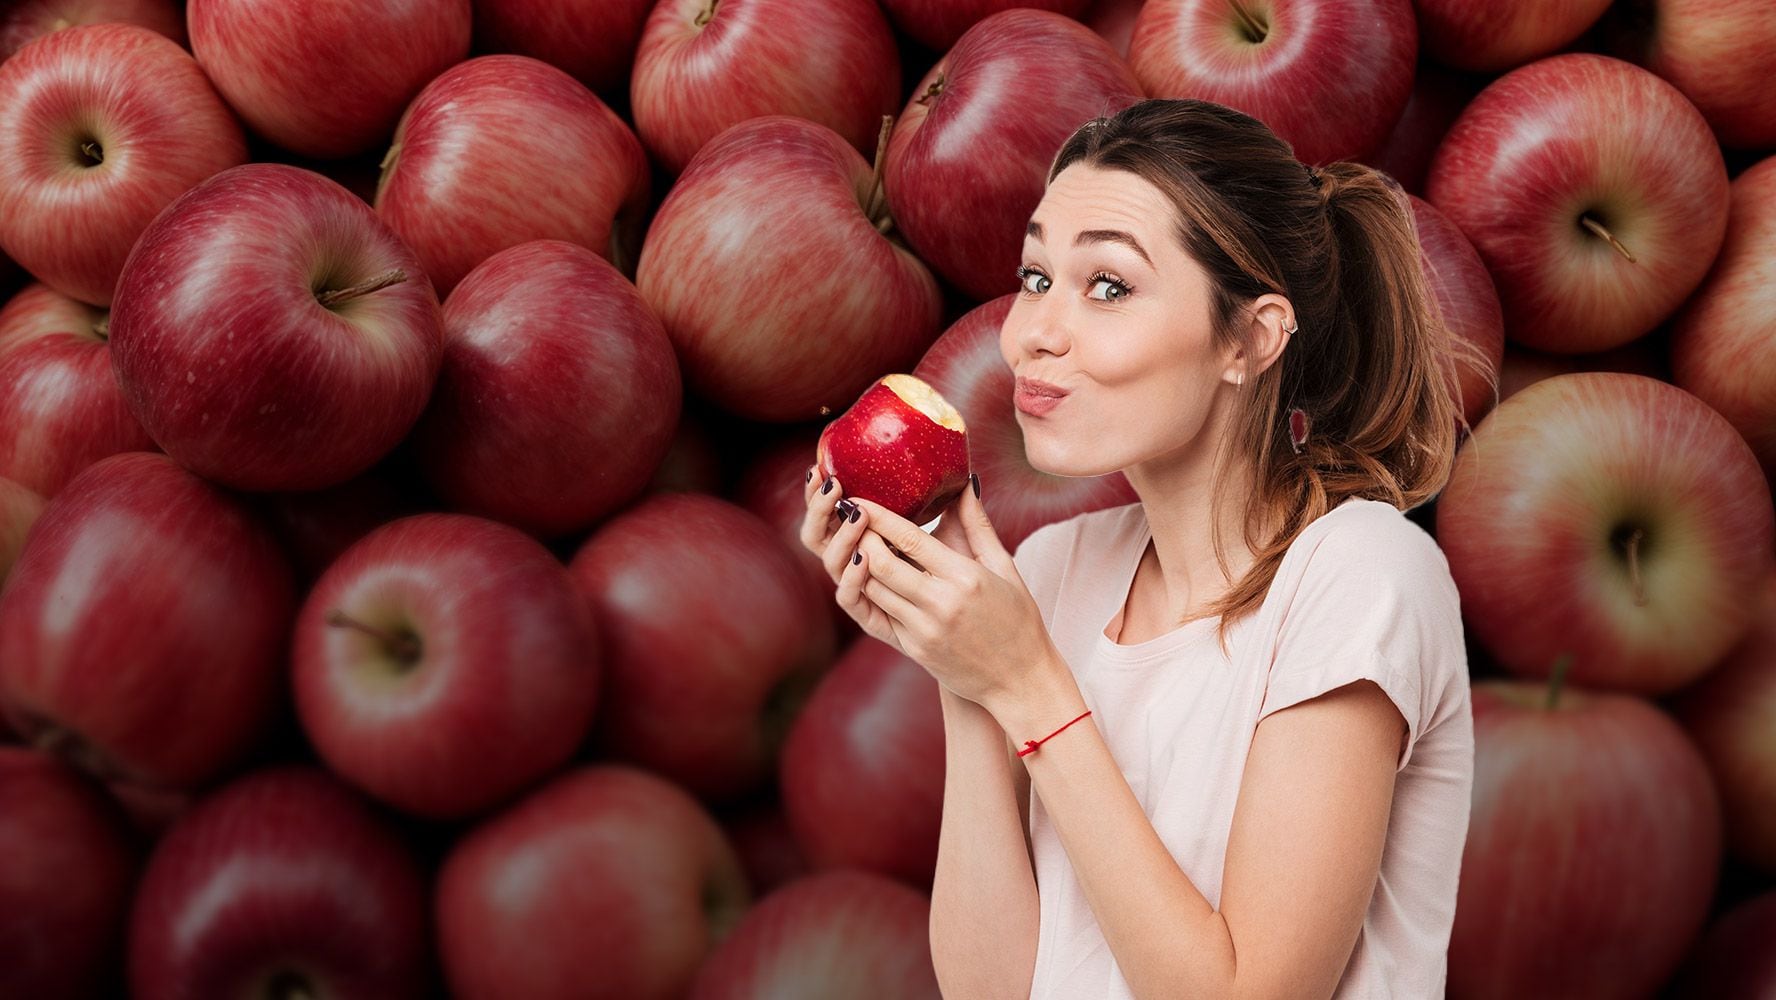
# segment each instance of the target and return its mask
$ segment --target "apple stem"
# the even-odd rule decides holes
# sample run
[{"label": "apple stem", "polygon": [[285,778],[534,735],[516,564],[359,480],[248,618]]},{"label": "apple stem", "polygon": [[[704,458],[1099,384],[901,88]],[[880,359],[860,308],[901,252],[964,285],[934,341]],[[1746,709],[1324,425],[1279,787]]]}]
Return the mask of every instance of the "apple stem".
[{"label": "apple stem", "polygon": [[72,26],[72,22],[64,17],[58,17],[52,24],[50,30],[51,33],[65,29]]},{"label": "apple stem", "polygon": [[336,305],[380,290],[407,280],[406,271],[397,268],[384,273],[376,277],[347,288],[324,291],[316,294],[317,301],[323,306],[331,308]]},{"label": "apple stem", "polygon": [[331,610],[326,617],[326,623],[331,626],[355,629],[381,642],[400,664],[410,665],[419,659],[421,650],[419,640],[410,634],[400,634],[355,620],[339,610]]},{"label": "apple stem", "polygon": [[104,160],[103,148],[96,141],[88,140],[82,142],[79,148],[83,154],[92,162],[94,166],[102,164]]},{"label": "apple stem", "polygon": [[873,167],[873,184],[866,214],[872,221],[877,231],[885,235],[894,227],[893,219],[886,207],[884,180],[886,153],[894,122],[893,115],[883,115]]},{"label": "apple stem", "polygon": [[917,99],[918,104],[927,105],[944,90],[946,81],[941,73],[934,82],[928,86],[924,92]]},{"label": "apple stem", "polygon": [[1580,217],[1581,224],[1595,235],[1607,242],[1631,263],[1637,262],[1635,256],[1601,223],[1587,214]]},{"label": "apple stem", "polygon": [[704,8],[694,20],[694,25],[701,27],[709,23],[712,19],[719,4],[720,0],[709,0],[708,6]]},{"label": "apple stem", "polygon": [[59,758],[86,773],[105,780],[124,778],[125,774],[97,747],[73,730],[44,719],[28,718],[26,725],[16,726],[34,748]]},{"label": "apple stem", "polygon": [[1239,0],[1230,0],[1230,4],[1240,19],[1244,22],[1244,26],[1252,41],[1260,42],[1265,39],[1267,32],[1264,26],[1245,7]]},{"label": "apple stem", "polygon": [[108,314],[106,317],[94,323],[92,329],[94,334],[101,340],[108,340],[109,320]]},{"label": "apple stem", "polygon": [[1573,655],[1569,652],[1561,654],[1554,665],[1549,683],[1548,694],[1544,705],[1545,709],[1551,711],[1555,709],[1573,660]]},{"label": "apple stem", "polygon": [[1645,592],[1638,559],[1639,544],[1644,535],[1644,529],[1636,527],[1627,538],[1626,545],[1630,583],[1636,606],[1645,607],[1649,600]]}]

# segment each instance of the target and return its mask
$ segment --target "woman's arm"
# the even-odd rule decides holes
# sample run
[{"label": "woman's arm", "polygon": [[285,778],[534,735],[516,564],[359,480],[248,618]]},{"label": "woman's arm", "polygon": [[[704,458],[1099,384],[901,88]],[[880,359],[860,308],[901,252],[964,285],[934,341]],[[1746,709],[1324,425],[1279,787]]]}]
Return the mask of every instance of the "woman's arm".
[{"label": "woman's arm", "polygon": [[945,727],[946,768],[939,847],[931,903],[930,942],[939,985],[946,1000],[1025,1000],[1030,994],[1037,944],[1038,902],[1024,815],[1029,780],[1004,731],[985,709],[940,687]]}]

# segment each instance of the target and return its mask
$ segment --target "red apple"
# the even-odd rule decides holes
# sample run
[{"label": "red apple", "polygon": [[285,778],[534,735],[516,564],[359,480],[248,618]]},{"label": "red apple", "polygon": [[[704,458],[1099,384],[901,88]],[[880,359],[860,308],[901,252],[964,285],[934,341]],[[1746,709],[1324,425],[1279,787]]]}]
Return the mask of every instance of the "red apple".
[{"label": "red apple", "polygon": [[426,414],[412,436],[427,480],[452,507],[508,523],[546,538],[585,530],[641,494],[665,456],[680,417],[683,395],[672,341],[635,288],[612,265],[585,247],[559,241],[534,241],[498,252],[472,270],[444,304],[446,357]]},{"label": "red apple", "polygon": [[779,803],[766,801],[741,809],[721,819],[722,829],[735,850],[754,894],[762,895],[811,872],[812,868],[790,829]]},{"label": "red apple", "polygon": [[126,405],[113,370],[108,340],[109,312],[77,301],[40,284],[27,287],[0,310],[0,476],[7,476],[50,498],[75,474],[99,459],[121,452],[154,450],[155,445]]},{"label": "red apple", "polygon": [[133,24],[153,30],[182,45],[186,40],[184,13],[178,0],[14,0],[8,9],[0,14],[0,63],[4,61],[26,44],[40,36],[74,26],[118,22]]},{"label": "red apple", "polygon": [[735,501],[776,528],[778,534],[793,551],[815,589],[827,598],[826,605],[833,619],[839,644],[845,646],[853,636],[862,634],[860,626],[832,598],[838,586],[828,574],[820,557],[800,543],[800,530],[807,511],[803,488],[817,445],[819,429],[799,425],[780,441],[761,451],[743,472],[734,492]]},{"label": "red apple", "polygon": [[1745,149],[1767,149],[1776,145],[1776,93],[1767,76],[1769,52],[1776,50],[1776,6],[1762,0],[1641,0],[1615,6],[1605,18],[1605,38],[1611,52],[1640,64],[1677,86],[1698,107],[1724,145]]},{"label": "red apple", "polygon": [[109,306],[123,265],[136,239],[163,208],[193,185],[247,159],[244,135],[196,62],[176,43],[147,28],[117,23],[65,29],[36,40],[0,65],[0,247],[44,283],[75,299]]},{"label": "red apple", "polygon": [[1455,73],[1421,58],[1415,73],[1412,93],[1397,123],[1382,144],[1362,161],[1390,175],[1409,193],[1422,196],[1430,166],[1437,148],[1464,108],[1490,79],[1482,76]]},{"label": "red apple", "polygon": [[1670,315],[1699,284],[1722,243],[1729,203],[1727,174],[1720,149],[1703,118],[1677,89],[1638,67],[1607,57],[1582,53],[1550,57],[1507,74],[1486,87],[1465,109],[1437,151],[1427,185],[1427,199],[1451,218],[1478,249],[1496,283],[1505,312],[1507,336],[1526,347],[1559,353],[1597,352],[1641,336]]},{"label": "red apple", "polygon": [[929,899],[923,893],[883,876],[852,869],[816,873],[782,886],[756,903],[701,967],[689,995],[690,1000],[744,1000],[768,996],[774,1000],[826,1000],[840,996],[857,1000],[940,1000],[929,944]]},{"label": "red apple", "polygon": [[1580,37],[1608,8],[1612,0],[1414,0],[1425,50],[1439,62],[1458,69],[1494,73],[1517,67],[1559,50]]},{"label": "red apple", "polygon": [[1507,343],[1500,369],[1499,400],[1506,399],[1533,383],[1561,374],[1598,371],[1631,374],[1670,381],[1662,349],[1654,342],[1654,334],[1608,350],[1585,354],[1550,354],[1534,351]]},{"label": "red apple", "polygon": [[932,521],[969,486],[969,447],[963,419],[953,406],[928,384],[914,375],[896,373],[880,377],[842,414],[824,427],[816,444],[816,477],[838,477],[846,496],[856,496],[878,503],[893,513],[921,525]]},{"label": "red apple", "polygon": [[50,998],[122,995],[117,969],[123,950],[125,923],[139,861],[123,815],[100,787],[51,756],[20,748],[0,747],[0,858],[0,940],[5,942],[0,970],[0,997]]},{"label": "red apple", "polygon": [[1776,936],[1776,891],[1766,891],[1735,906],[1717,919],[1708,929],[1665,995],[1677,1000],[1725,1000],[1730,997],[1748,1000],[1776,995],[1776,950],[1768,946]]},{"label": "red apple", "polygon": [[560,239],[584,245],[631,274],[651,186],[646,155],[631,129],[589,89],[560,70],[528,57],[502,55],[478,57],[453,67],[428,84],[403,115],[374,201],[379,215],[414,248],[441,295],[447,295],[470,270],[501,249],[538,239]]},{"label": "red apple", "polygon": [[1092,0],[882,0],[882,4],[896,26],[925,48],[940,52],[949,49],[974,25],[992,15],[1012,8],[1033,8],[1056,12],[1075,19],[1084,13]]},{"label": "red apple", "polygon": [[[0,476],[0,588],[3,586],[23,548],[29,530],[41,513],[46,501],[27,487]],[[3,722],[0,722],[0,732],[4,732]]]},{"label": "red apple", "polygon": [[853,643],[816,688],[793,725],[783,747],[779,775],[784,812],[799,844],[816,868],[851,867],[889,875],[928,892],[935,872],[945,777],[944,726],[937,683],[919,664],[882,642],[866,636]]},{"label": "red apple", "polygon": [[1776,873],[1776,576],[1770,577],[1761,590],[1750,634],[1717,666],[1674,700],[1673,710],[1706,755],[1723,799],[1728,849],[1733,855],[1767,873]]},{"label": "red apple", "polygon": [[474,0],[474,35],[477,51],[488,53],[510,53],[533,57],[562,69],[607,98],[627,93],[633,61],[653,0]]},{"label": "red apple", "polygon": [[1613,373],[1582,373],[1552,377],[1525,388],[1492,412],[1459,451],[1450,480],[1437,501],[1435,532],[1460,592],[1464,616],[1475,638],[1513,675],[1545,677],[1562,653],[1573,655],[1573,680],[1586,686],[1651,694],[1669,693],[1704,674],[1748,631],[1760,586],[1775,565],[1771,492],[1748,446],[1724,419],[1687,392],[1654,379]]},{"label": "red apple", "polygon": [[1702,757],[1672,720],[1644,700],[1626,695],[1568,690],[1559,692],[1550,708],[1548,685],[1484,680],[1473,686],[1474,765],[1473,803],[1448,954],[1448,992],[1451,997],[1565,998],[1648,997],[1667,981],[1702,926],[1714,893],[1721,856],[1719,802]]},{"label": "red apple", "polygon": [[542,545],[512,527],[464,515],[420,514],[385,525],[353,546],[321,576],[296,619],[292,659],[294,699],[303,728],[330,770],[383,802],[418,816],[443,819],[473,815],[499,803],[566,762],[591,726],[598,690],[598,647],[594,621],[562,564]]},{"label": "red apple", "polygon": [[467,56],[471,31],[471,0],[189,0],[187,11],[193,52],[220,92],[256,133],[285,149],[310,156],[336,158],[361,152],[386,141],[404,107],[428,81]]},{"label": "red apple", "polygon": [[1093,0],[1080,19],[1107,41],[1118,55],[1126,59],[1137,18],[1146,0]]},{"label": "red apple", "polygon": [[[736,125],[705,146],[666,196],[646,234],[636,284],[674,339],[688,384],[712,402],[748,419],[785,422],[816,419],[855,398],[880,374],[910,366],[938,332],[942,301],[936,281],[918,259],[879,230],[887,218],[878,175],[836,132],[806,120],[772,115]],[[795,290],[769,294],[737,294],[740,288]]]},{"label": "red apple", "polygon": [[1412,92],[1418,32],[1410,0],[1274,0],[1261,6],[1212,0],[1148,0],[1138,18],[1129,47],[1129,63],[1151,97],[1191,97],[1223,103],[1262,121],[1290,145],[1302,163],[1319,164],[1361,157],[1378,147],[1398,122]]},{"label": "red apple", "polygon": [[199,996],[276,997],[323,996],[340,1000],[392,1000],[428,996],[426,878],[407,847],[381,816],[325,772],[309,767],[281,767],[253,772],[203,799],[160,840],[142,877],[131,916],[128,977],[136,1000],[166,1000]]},{"label": "red apple", "polygon": [[[1039,471],[1030,464],[1013,400],[1015,379],[1001,342],[1004,323],[1016,296],[1008,293],[965,314],[932,345],[913,371],[955,405],[969,428],[970,464],[982,483],[981,500],[1001,541],[1012,550],[1036,528],[1083,512],[1128,504],[1139,499],[1120,471],[1094,477],[1064,477]],[[847,493],[851,492],[850,483],[842,481]]]},{"label": "red apple", "polygon": [[875,151],[883,115],[892,114],[901,96],[900,59],[889,23],[874,0],[658,0],[643,31],[630,84],[635,127],[656,161],[671,173],[678,174],[704,144],[730,126],[762,115],[789,115],[823,124],[865,154]]},{"label": "red apple", "polygon": [[264,494],[256,498],[267,523],[282,544],[305,590],[347,549],[375,529],[401,517],[419,512],[414,501],[397,486],[398,476],[380,466],[343,484],[313,492]]},{"label": "red apple", "polygon": [[1494,405],[1493,391],[1505,350],[1504,319],[1497,292],[1478,252],[1455,225],[1435,207],[1417,196],[1408,195],[1421,251],[1421,264],[1443,320],[1453,340],[1475,356],[1459,355],[1450,382],[1452,394],[1469,424],[1476,424]]},{"label": "red apple", "polygon": [[[1107,42],[1078,22],[1048,11],[1017,9],[995,14],[974,25],[919,83],[894,128],[884,167],[884,190],[895,222],[924,262],[977,301],[1015,290],[1025,225],[1040,201],[1055,153],[1080,124],[1095,117],[1112,114],[1142,99],[1140,83]],[[1044,114],[1027,114],[1026,103],[1032,87],[1042,91]]]},{"label": "red apple", "polygon": [[168,454],[199,475],[239,489],[269,491],[313,490],[337,484],[363,472],[400,442],[424,409],[443,356],[441,310],[418,259],[366,206],[337,184],[310,172],[282,165],[251,164],[224,172],[189,192],[158,218],[137,244],[123,272],[111,323],[114,368],[131,410]]},{"label": "red apple", "polygon": [[603,639],[604,685],[593,741],[600,750],[656,771],[709,800],[731,800],[756,789],[774,774],[781,742],[806,696],[835,657],[834,640],[824,596],[810,585],[793,553],[764,521],[734,504],[704,494],[652,494],[604,524],[581,547],[569,566],[578,587],[593,605]]},{"label": "red apple", "polygon": [[1676,383],[1704,400],[1730,421],[1748,441],[1766,469],[1776,476],[1776,158],[1771,156],[1731,181],[1732,206],[1722,250],[1707,278],[1672,322],[1671,362]]},{"label": "red apple", "polygon": [[709,812],[685,791],[654,774],[615,764],[570,771],[461,837],[451,849],[438,876],[435,904],[439,948],[452,995],[463,1000],[551,1000],[555,998],[645,1000],[680,996],[711,949],[739,919],[752,899],[738,857]]},{"label": "red apple", "polygon": [[157,454],[129,453],[101,460],[77,476],[42,512],[0,598],[0,704],[14,730],[42,747],[57,749],[100,776],[165,786],[198,787],[234,764],[257,738],[280,697],[285,643],[294,609],[291,577],[274,540],[240,503]]}]

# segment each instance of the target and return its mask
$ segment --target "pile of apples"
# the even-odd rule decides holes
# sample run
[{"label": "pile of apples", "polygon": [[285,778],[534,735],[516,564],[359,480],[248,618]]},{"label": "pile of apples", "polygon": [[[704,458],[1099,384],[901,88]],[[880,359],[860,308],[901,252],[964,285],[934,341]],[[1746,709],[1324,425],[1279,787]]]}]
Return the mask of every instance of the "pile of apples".
[{"label": "pile of apples", "polygon": [[1776,5],[1746,0],[588,0],[15,0],[0,10],[0,876],[0,996],[909,998],[938,995],[926,932],[945,760],[936,684],[917,664],[855,630],[796,531],[821,429],[886,374],[915,374],[957,407],[987,508],[1008,547],[1041,525],[1137,499],[1121,475],[1062,480],[1027,465],[998,337],[1047,165],[1078,124],[1148,97],[1206,97],[1260,117],[1312,164],[1352,158],[1388,171],[1407,191],[1443,320],[1497,367],[1450,379],[1469,423],[1448,489],[1411,515],[1438,539],[1460,588],[1471,648],[1477,752],[1473,809],[1448,964],[1452,997],[1772,996],[1776,985],[1776,540],[1776,95],[1763,64],[1776,46]]}]

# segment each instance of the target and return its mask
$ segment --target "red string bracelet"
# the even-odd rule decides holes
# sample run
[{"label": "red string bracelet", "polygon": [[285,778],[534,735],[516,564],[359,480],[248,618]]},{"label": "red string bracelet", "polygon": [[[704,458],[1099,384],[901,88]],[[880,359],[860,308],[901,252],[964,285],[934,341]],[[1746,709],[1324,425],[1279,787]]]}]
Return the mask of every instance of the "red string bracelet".
[{"label": "red string bracelet", "polygon": [[1059,728],[1041,740],[1025,740],[1025,748],[1016,752],[1020,758],[1036,751],[1040,745],[1075,723],[1092,714],[1091,710],[1087,711]]}]

